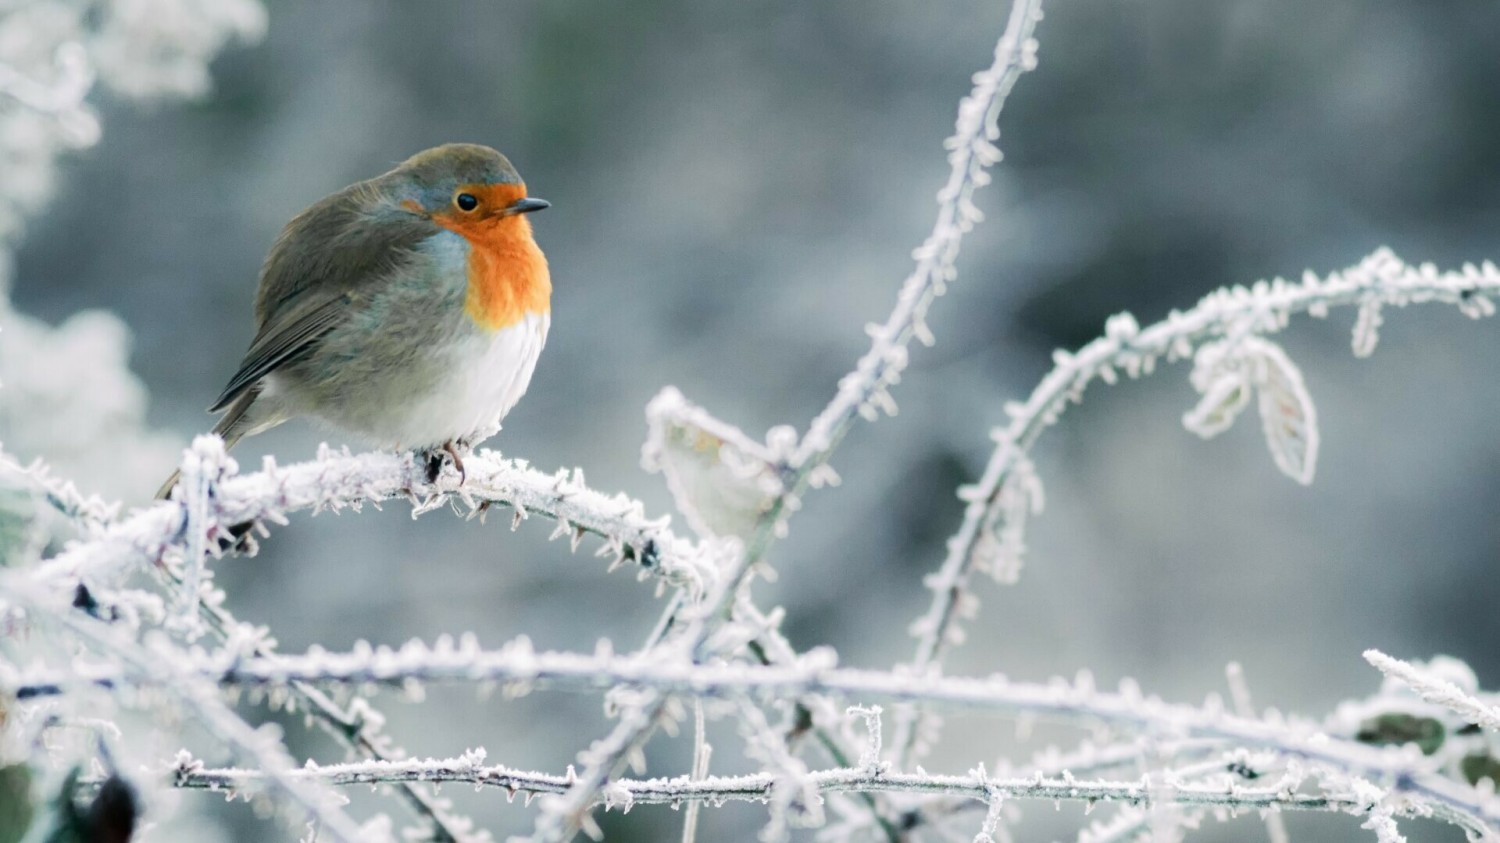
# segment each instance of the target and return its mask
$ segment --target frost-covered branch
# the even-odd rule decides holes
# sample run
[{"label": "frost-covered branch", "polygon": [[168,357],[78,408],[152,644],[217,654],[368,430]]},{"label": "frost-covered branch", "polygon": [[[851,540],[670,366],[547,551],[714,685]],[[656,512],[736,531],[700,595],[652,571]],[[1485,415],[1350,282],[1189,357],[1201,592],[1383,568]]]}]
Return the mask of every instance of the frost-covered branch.
[{"label": "frost-covered branch", "polygon": [[[982,802],[1003,799],[1121,803],[1142,806],[1171,805],[1249,810],[1305,810],[1365,814],[1372,806],[1351,795],[1321,792],[1300,792],[1281,783],[1265,787],[1158,782],[1148,779],[1122,781],[1055,776],[1002,777],[882,772],[861,767],[808,771],[805,781],[822,794],[883,792],[967,798]],[[308,766],[290,773],[291,777],[334,785],[374,785],[408,781],[463,783],[504,789],[509,797],[564,794],[577,776],[523,771],[499,765],[483,766],[484,751],[478,749],[458,758]],[[769,772],[746,775],[615,780],[590,806],[626,810],[638,805],[678,805],[685,802],[772,801],[778,778]],[[175,771],[174,783],[177,787],[232,792],[259,784],[265,776],[256,769],[208,768],[188,758]],[[1427,816],[1421,805],[1403,806],[1402,816]]]},{"label": "frost-covered branch", "polygon": [[[231,526],[249,523],[284,523],[288,514],[301,510],[336,511],[398,498],[412,500],[416,515],[451,504],[462,507],[472,516],[481,516],[492,504],[511,508],[514,526],[535,514],[558,522],[554,535],[567,536],[575,545],[587,534],[605,539],[599,553],[622,561],[630,558],[655,575],[701,589],[707,572],[698,563],[693,545],[672,535],[665,519],[647,518],[640,503],[621,495],[606,495],[588,488],[580,471],[539,472],[520,460],[503,459],[488,449],[466,457],[467,480],[461,485],[452,473],[429,485],[421,468],[407,455],[376,452],[354,455],[323,448],[315,460],[279,468],[269,457],[260,473],[241,474],[216,437],[201,437],[193,444],[194,459],[211,463],[220,474],[213,484],[211,511],[204,515],[209,540],[228,539]],[[34,573],[38,581],[66,585],[76,580],[109,579],[157,562],[172,549],[185,546],[186,506],[175,499],[140,510],[110,526],[92,540],[75,544],[39,566]]]},{"label": "frost-covered branch", "polygon": [[1450,710],[1471,723],[1493,730],[1500,730],[1500,708],[1477,699],[1452,682],[1435,675],[1408,662],[1394,658],[1376,649],[1369,649],[1363,655],[1367,661],[1387,676],[1407,686],[1424,700]]},{"label": "frost-covered branch", "polygon": [[[1096,691],[1085,677],[1074,683],[1018,683],[999,677],[984,679],[915,676],[835,668],[826,655],[810,655],[794,666],[706,665],[610,654],[606,649],[591,655],[535,652],[521,642],[488,654],[469,644],[431,649],[410,644],[401,651],[368,650],[337,656],[319,652],[302,658],[248,659],[219,673],[206,671],[198,675],[230,684],[273,685],[294,681],[405,685],[412,681],[508,682],[516,693],[537,686],[600,688],[625,686],[650,690],[653,701],[630,710],[658,710],[661,694],[789,699],[815,694],[857,701],[880,701],[1042,716],[1077,723],[1100,721],[1124,725],[1156,736],[1213,738],[1234,746],[1255,747],[1389,783],[1395,790],[1442,802],[1482,826],[1500,827],[1500,803],[1475,791],[1464,793],[1408,752],[1379,749],[1328,734],[1311,722],[1256,719],[1228,714],[1219,707],[1196,707],[1167,703],[1127,686],[1115,694]],[[614,741],[603,741],[589,751],[617,761],[640,748],[635,736],[650,725],[623,719]],[[569,812],[592,805],[569,802],[553,806],[553,815],[582,823],[582,817]],[[27,697],[50,691],[48,679],[32,680]],[[79,678],[89,682],[116,681],[115,674],[90,676],[85,672]]]},{"label": "frost-covered branch", "polygon": [[[349,705],[341,705],[310,683],[289,678],[276,689],[284,698],[287,711],[300,709],[343,748],[373,763],[386,761],[404,754],[388,736],[381,734],[385,717],[363,698],[358,698]],[[396,788],[413,815],[427,827],[433,840],[442,843],[490,843],[488,833],[474,830],[472,819],[449,812],[449,801],[429,792],[420,783],[403,783]],[[199,610],[209,629],[226,646],[219,653],[239,653],[242,657],[256,659],[275,659],[274,646],[265,633],[238,622],[216,601],[200,603]]]},{"label": "frost-covered branch", "polygon": [[[165,690],[191,714],[194,723],[262,773],[262,783],[303,808],[333,839],[349,843],[363,843],[373,840],[336,805],[338,800],[320,789],[287,776],[293,763],[277,736],[249,726],[222,703],[216,685],[177,665],[175,657],[161,650],[154,651],[81,612],[46,613],[49,618],[121,667],[120,683],[138,683]],[[29,586],[7,581],[0,586],[8,601],[34,609],[42,608]]]},{"label": "frost-covered branch", "polygon": [[[1141,329],[1128,313],[1110,318],[1104,335],[1074,353],[1054,352],[1055,365],[1024,403],[1009,405],[1010,424],[993,432],[997,445],[979,482],[960,491],[967,504],[963,524],[949,541],[943,565],[925,581],[934,594],[928,611],[913,625],[919,640],[911,668],[921,673],[940,660],[945,648],[959,638],[956,628],[964,602],[972,600],[969,582],[974,571],[986,571],[1003,582],[1018,576],[1027,516],[1041,508],[1041,489],[1028,456],[1039,437],[1096,379],[1115,384],[1121,372],[1134,379],[1153,373],[1158,362],[1197,358],[1193,382],[1205,396],[1183,423],[1205,437],[1226,429],[1256,390],[1261,391],[1261,412],[1271,450],[1281,468],[1304,482],[1312,476],[1318,439],[1315,418],[1299,373],[1277,346],[1260,337],[1281,331],[1297,312],[1322,318],[1334,307],[1358,306],[1362,314],[1356,325],[1355,352],[1372,352],[1380,308],[1430,302],[1454,305],[1472,319],[1494,314],[1492,297],[1500,296],[1500,269],[1490,262],[1441,273],[1433,265],[1409,266],[1383,247],[1353,267],[1320,278],[1309,271],[1298,284],[1279,279],[1215,291],[1191,309]],[[898,724],[897,759],[902,761],[916,746],[918,725],[909,717]]]},{"label": "frost-covered branch", "polygon": [[[839,668],[830,649],[798,654],[780,631],[781,611],[761,612],[748,588],[807,490],[838,481],[828,462],[857,417],[895,411],[890,391],[905,369],[912,339],[931,343],[925,313],[953,278],[961,240],[982,217],[972,198],[999,157],[997,115],[1020,75],[1035,66],[1041,0],[1014,0],[992,63],[960,104],[936,220],[884,324],[870,326],[871,345],[803,435],[779,426],[758,441],[666,388],[646,411],[651,430],[642,463],[664,473],[679,510],[701,541],[679,538],[634,500],[588,490],[580,471],[547,474],[489,451],[466,456],[466,481],[450,473],[429,484],[423,468],[405,455],[320,452],[315,460],[243,474],[215,437],[194,441],[174,500],[125,515],[43,471],[0,456],[0,471],[69,522],[80,537],[47,560],[29,532],[8,580],[19,599],[0,605],[0,621],[64,633],[55,641],[0,644],[0,683],[8,710],[37,721],[104,703],[173,698],[244,766],[212,770],[183,752],[167,775],[175,786],[274,797],[318,815],[321,834],[345,840],[387,840],[384,817],[361,829],[330,802],[324,784],[394,787],[439,841],[487,841],[424,784],[455,781],[543,797],[534,837],[552,842],[595,831],[593,809],[749,799],[771,805],[764,839],[778,840],[792,823],[822,824],[826,806],[848,820],[827,829],[834,842],[881,830],[893,843],[927,820],[934,831],[971,805],[985,814],[978,841],[1006,840],[1007,799],[1122,803],[1115,821],[1085,831],[1087,840],[1118,840],[1235,811],[1323,810],[1362,815],[1384,842],[1399,839],[1396,817],[1437,816],[1488,840],[1500,834],[1500,802],[1483,780],[1500,778],[1500,762],[1475,724],[1500,729],[1500,712],[1472,686],[1373,651],[1366,656],[1389,677],[1380,697],[1343,705],[1324,722],[1255,713],[1241,684],[1232,685],[1235,708],[1169,704],[1125,683],[1117,693],[1099,692],[1087,676],[1044,684],[943,676],[939,664],[970,601],[974,571],[1015,578],[1030,516],[1042,507],[1042,488],[1028,456],[1038,437],[1093,381],[1148,375],[1158,362],[1191,359],[1199,401],[1183,424],[1205,438],[1226,429],[1255,397],[1275,464],[1302,483],[1312,479],[1319,444],[1316,413],[1296,365],[1269,339],[1293,314],[1356,305],[1355,354],[1374,350],[1384,307],[1424,301],[1452,302],[1470,316],[1491,315],[1500,273],[1490,264],[1456,273],[1408,267],[1384,250],[1343,273],[1218,292],[1146,329],[1123,313],[1078,354],[1057,353],[1055,369],[1011,415],[981,481],[963,492],[966,519],[936,574],[913,665],[886,671]],[[280,656],[271,635],[228,614],[208,561],[296,512],[355,509],[399,498],[412,502],[414,515],[449,506],[472,517],[509,507],[513,526],[535,514],[555,522],[554,537],[603,539],[599,552],[677,590],[639,652],[537,652],[525,638],[485,651],[473,637]],[[265,22],[255,0],[189,0],[192,28],[160,33],[151,17],[103,8],[56,43],[0,37],[30,55],[0,59],[0,292],[8,269],[4,247],[27,212],[47,197],[55,153],[98,132],[86,100],[97,80],[131,96],[195,94],[207,86],[206,63],[230,38],[257,36]],[[601,691],[615,726],[560,776],[485,764],[483,749],[445,760],[401,760],[368,699],[380,688],[414,689],[425,683],[499,685],[512,696],[544,688]],[[124,327],[106,316],[81,316],[56,331],[11,317],[0,340],[6,400],[23,407],[34,393],[89,401],[140,427],[145,394],[124,368]],[[1083,726],[1099,742],[959,776],[906,767],[925,736],[922,717],[942,708]],[[735,719],[753,775],[709,776],[701,753],[690,776],[622,778],[627,765],[643,772],[646,743],[684,720],[691,700],[702,746],[706,712]],[[363,760],[293,769],[283,742],[240,719],[220,699],[224,688],[306,715]],[[883,761],[881,708],[895,706],[894,764]],[[141,435],[116,453],[146,460],[165,438]],[[53,377],[54,360],[88,361],[66,377]],[[0,417],[8,445],[26,413]],[[807,745],[828,750],[819,770],[800,753]],[[19,138],[32,146],[20,160],[9,145]],[[57,439],[50,419],[28,422]],[[84,376],[106,369],[100,390]]]},{"label": "frost-covered branch", "polygon": [[24,467],[9,454],[0,452],[0,478],[13,480],[39,494],[51,508],[72,523],[76,529],[87,535],[101,528],[118,517],[120,505],[106,501],[98,495],[84,494],[74,482],[56,477],[50,467],[38,458]]},{"label": "frost-covered branch", "polygon": [[[646,451],[646,466],[664,469],[679,507],[702,533],[739,535],[746,541],[737,559],[721,569],[719,584],[699,606],[683,651],[700,660],[711,655],[703,649],[731,613],[745,583],[777,536],[785,532],[785,515],[799,506],[798,496],[805,487],[833,482],[836,478],[825,464],[858,413],[874,418],[879,409],[895,410],[887,391],[906,366],[906,349],[913,335],[930,342],[924,319],[928,306],[956,275],[956,260],[962,237],[983,217],[972,201],[973,191],[988,181],[987,167],[999,160],[997,116],[1018,75],[1035,66],[1036,41],[1030,36],[1041,16],[1040,0],[1015,0],[991,68],[975,75],[973,92],[960,103],[954,136],[948,142],[951,177],[938,195],[939,213],[932,233],[915,254],[917,266],[903,285],[896,306],[884,325],[872,328],[872,347],[840,383],[839,392],[799,440],[789,428],[773,428],[764,447],[682,400],[674,391],[665,392],[647,411],[653,427]],[[572,817],[592,799],[594,789],[606,776],[590,762],[581,781],[568,793]],[[618,727],[606,741],[621,748],[640,745],[661,711],[631,713],[641,727],[628,738]],[[686,440],[690,447],[681,450],[694,475],[708,475],[718,482],[690,483],[663,458],[673,442]],[[730,510],[730,523],[743,522],[742,531],[726,529],[699,514],[718,508]],[[571,824],[561,830],[538,827],[537,840],[559,839],[579,827]],[[686,601],[677,600],[659,629],[669,633]]]},{"label": "frost-covered branch", "polygon": [[842,381],[833,400],[813,421],[794,453],[791,465],[800,470],[827,459],[858,413],[873,418],[878,411],[894,412],[894,405],[886,390],[898,380],[907,362],[907,348],[913,336],[929,346],[933,338],[924,321],[929,305],[956,276],[956,262],[963,236],[984,218],[972,199],[976,190],[991,181],[987,168],[1000,160],[998,118],[1004,102],[1022,73],[1036,68],[1037,41],[1031,36],[1042,16],[1041,0],[1018,0],[1012,4],[1006,28],[996,44],[992,66],[975,74],[972,92],[960,102],[954,133],[946,142],[951,168],[948,180],[938,194],[939,211],[930,236],[914,252],[916,266],[903,284],[895,307],[883,325],[871,326],[872,346]]}]

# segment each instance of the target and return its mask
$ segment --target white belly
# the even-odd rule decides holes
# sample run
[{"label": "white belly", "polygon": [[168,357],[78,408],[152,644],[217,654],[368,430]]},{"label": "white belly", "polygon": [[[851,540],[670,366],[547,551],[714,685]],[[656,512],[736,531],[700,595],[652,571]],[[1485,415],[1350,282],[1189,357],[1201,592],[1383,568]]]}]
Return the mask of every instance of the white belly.
[{"label": "white belly", "polygon": [[464,440],[472,444],[495,434],[503,418],[526,392],[551,324],[549,314],[528,314],[522,322],[494,332],[478,332],[462,340],[454,350],[446,376],[433,385],[432,389],[392,409],[377,436],[388,446],[407,448],[435,447],[451,440]]}]

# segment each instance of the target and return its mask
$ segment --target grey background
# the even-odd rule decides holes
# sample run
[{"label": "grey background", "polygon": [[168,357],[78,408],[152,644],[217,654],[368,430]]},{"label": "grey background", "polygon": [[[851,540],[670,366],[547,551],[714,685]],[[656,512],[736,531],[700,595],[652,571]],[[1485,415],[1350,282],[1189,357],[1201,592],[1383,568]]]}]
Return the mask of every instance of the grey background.
[{"label": "grey background", "polygon": [[[1000,3],[849,0],[808,4],[649,1],[634,3],[271,4],[269,37],[215,63],[216,95],[199,105],[147,111],[105,105],[103,144],[69,162],[54,208],[32,226],[18,257],[16,306],[53,322],[92,306],[116,311],[135,331],[134,367],[152,391],[151,422],[190,437],[250,338],[255,270],[280,225],[306,203],[435,143],[464,139],[500,147],[553,208],[534,220],[555,275],[554,330],[530,392],[492,445],[546,468],[581,465],[595,487],[624,490],[667,512],[664,485],[638,468],[644,404],[665,383],[757,435],[772,423],[805,425],[867,342],[860,327],[884,316],[932,217],[956,102],[989,59],[1007,9]],[[965,241],[960,279],[931,312],[938,346],[914,352],[896,418],[858,427],[835,459],[845,485],[813,496],[774,555],[781,581],[759,587],[765,605],[786,605],[794,644],[836,646],[845,665],[884,667],[911,654],[906,626],[928,603],[920,584],[961,515],[952,489],[980,473],[1003,401],[1022,397],[1048,368],[1051,348],[1083,344],[1119,309],[1149,322],[1221,285],[1347,266],[1384,242],[1408,259],[1447,266],[1500,255],[1499,8],[1490,2],[1115,2],[1049,3],[1037,72],[1023,77],[1001,120],[1006,158],[979,202],[991,218]],[[1350,313],[1295,324],[1284,340],[1319,408],[1325,442],[1315,485],[1302,489],[1276,472],[1252,417],[1211,443],[1186,434],[1178,420],[1195,398],[1180,364],[1144,382],[1097,390],[1048,434],[1036,456],[1049,498],[1031,533],[1031,560],[1016,587],[979,586],[984,608],[949,670],[1040,679],[1089,667],[1107,688],[1126,675],[1173,700],[1222,689],[1224,662],[1241,660],[1259,703],[1316,715],[1379,684],[1358,653],[1371,645],[1413,659],[1445,651],[1469,660],[1489,688],[1500,683],[1497,602],[1500,323],[1472,322],[1445,308],[1392,312],[1373,360],[1349,354]],[[525,632],[542,648],[591,648],[599,636],[633,647],[659,611],[649,587],[545,539],[549,528],[428,516],[414,523],[395,505],[380,513],[297,519],[256,556],[219,566],[234,612],[272,628],[287,651],[473,630],[490,646]],[[492,762],[557,771],[606,727],[596,697],[547,693],[511,703],[436,689],[423,706],[387,701],[391,733],[416,754],[446,756],[483,744]],[[1009,722],[965,717],[928,769],[961,772],[1010,745]],[[241,446],[242,464],[305,459],[327,434],[296,423]],[[487,792],[446,791],[499,835],[529,827],[532,814]],[[643,808],[605,821],[614,841],[675,836],[680,814]],[[750,839],[764,809],[742,806],[707,812],[702,839]],[[1043,840],[1079,827],[1079,810],[1029,806],[1025,828]],[[1301,839],[1362,838],[1349,818],[1292,817]],[[239,805],[219,808],[244,842],[282,836]],[[686,770],[685,739],[654,745],[653,773]],[[743,769],[733,730],[718,730],[715,771]],[[1200,835],[1203,840],[1263,835],[1246,819]],[[331,759],[329,747],[290,726],[297,750]],[[1418,839],[1458,838],[1417,824]],[[141,500],[162,479],[140,477]]]}]

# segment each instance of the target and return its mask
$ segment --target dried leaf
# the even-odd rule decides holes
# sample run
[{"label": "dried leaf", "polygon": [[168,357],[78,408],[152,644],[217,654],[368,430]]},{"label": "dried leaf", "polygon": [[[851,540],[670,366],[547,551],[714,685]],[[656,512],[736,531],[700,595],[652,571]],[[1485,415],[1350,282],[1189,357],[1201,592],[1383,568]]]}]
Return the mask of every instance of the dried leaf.
[{"label": "dried leaf", "polygon": [[1305,386],[1300,371],[1279,346],[1263,339],[1246,340],[1246,351],[1254,356],[1260,411],[1268,447],[1277,466],[1286,474],[1304,485],[1311,483],[1315,472],[1319,438],[1315,408]]},{"label": "dried leaf", "polygon": [[1194,367],[1190,378],[1194,387],[1202,396],[1193,409],[1183,415],[1183,424],[1187,429],[1205,439],[1213,437],[1227,430],[1248,403],[1252,390],[1252,385],[1247,368],[1243,345],[1226,341],[1205,343],[1194,355]]},{"label": "dried leaf", "polygon": [[1183,416],[1183,424],[1190,431],[1205,439],[1211,438],[1228,429],[1238,415],[1248,404],[1252,389],[1248,379],[1243,371],[1224,372],[1204,393],[1195,407]]}]

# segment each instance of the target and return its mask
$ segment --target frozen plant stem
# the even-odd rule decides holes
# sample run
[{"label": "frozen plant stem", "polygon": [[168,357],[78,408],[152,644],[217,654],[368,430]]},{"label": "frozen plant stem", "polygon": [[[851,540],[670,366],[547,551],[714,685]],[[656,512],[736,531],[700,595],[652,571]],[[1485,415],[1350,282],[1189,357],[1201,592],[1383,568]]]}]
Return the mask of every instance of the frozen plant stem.
[{"label": "frozen plant stem", "polygon": [[[962,238],[983,216],[971,199],[975,190],[989,180],[987,167],[999,160],[997,116],[1018,75],[1035,66],[1036,42],[1030,37],[1041,16],[1040,0],[1015,0],[991,68],[976,75],[973,92],[960,103],[954,136],[947,142],[952,173],[938,196],[939,210],[932,234],[916,252],[917,266],[904,284],[888,322],[873,330],[872,347],[845,378],[831,403],[812,422],[783,469],[782,492],[759,519],[737,560],[721,573],[721,586],[684,636],[694,657],[701,660],[705,643],[730,615],[742,585],[773,542],[790,501],[803,492],[816,470],[826,463],[858,413],[873,417],[877,406],[894,411],[888,391],[906,365],[906,349],[913,335],[931,342],[923,319],[931,302],[956,275],[955,263]],[[635,751],[645,743],[662,713],[656,701],[651,712],[637,711],[635,727],[618,726],[602,743],[621,752],[596,755],[567,795],[561,809],[537,826],[535,840],[564,840],[580,828],[585,808],[623,760],[623,753]],[[673,627],[671,615],[662,626],[664,634]]]},{"label": "frozen plant stem", "polygon": [[[1288,793],[1273,787],[1253,788],[1190,784],[1164,785],[1143,781],[1117,781],[1035,776],[1015,778],[886,773],[876,774],[859,767],[811,771],[807,779],[821,794],[886,792],[967,798],[985,802],[992,798],[1121,803],[1136,805],[1178,805],[1249,810],[1275,809],[1364,813],[1366,807],[1353,799],[1319,793]],[[363,763],[309,766],[290,772],[292,778],[337,785],[369,785],[405,781],[453,782],[500,788],[512,793],[555,795],[566,792],[570,780],[568,776],[522,771],[501,766],[477,767],[465,759],[427,760],[382,763]],[[611,783],[610,805],[674,805],[687,802],[768,801],[775,786],[775,776],[762,773],[738,776],[619,779]],[[232,791],[257,785],[263,778],[261,771],[241,769],[197,769],[181,771],[175,783],[181,788]],[[606,807],[606,799],[600,796],[591,807]]]},{"label": "frozen plant stem", "polygon": [[[237,673],[241,680],[269,671],[275,682],[300,681],[405,684],[409,681],[513,682],[525,687],[641,688],[650,692],[648,703],[626,709],[615,733],[586,752],[602,769],[621,762],[642,745],[637,740],[653,725],[640,720],[650,712],[660,712],[663,698],[672,695],[775,701],[818,695],[863,702],[902,703],[1009,714],[1029,714],[1080,725],[1107,721],[1149,734],[1216,739],[1230,746],[1258,747],[1289,758],[1298,758],[1355,776],[1388,782],[1397,790],[1464,818],[1472,828],[1500,828],[1500,803],[1475,791],[1466,794],[1413,758],[1322,733],[1310,724],[1265,721],[1143,697],[1137,692],[1103,693],[1084,686],[1012,682],[1005,679],[930,678],[831,667],[826,660],[810,655],[794,666],[704,665],[627,656],[536,653],[525,647],[465,656],[452,649],[429,652],[410,647],[400,655],[379,652],[342,656],[319,654],[314,657],[245,662]],[[571,799],[550,807],[585,811],[571,819],[582,824],[593,799],[580,806]],[[194,674],[212,682],[214,675]]]},{"label": "frozen plant stem", "polygon": [[[1500,270],[1490,263],[1441,273],[1431,265],[1408,266],[1384,247],[1353,266],[1322,278],[1308,272],[1299,284],[1276,280],[1216,291],[1187,312],[1173,312],[1167,319],[1140,329],[1126,313],[1110,320],[1110,331],[1073,354],[1057,352],[1055,368],[1044,377],[1025,403],[1012,409],[1009,425],[994,432],[996,447],[979,482],[965,491],[965,517],[958,531],[947,543],[947,556],[927,582],[933,593],[929,610],[917,621],[918,645],[909,669],[921,674],[934,670],[954,637],[959,605],[970,590],[970,580],[979,564],[1001,564],[1001,560],[984,559],[983,549],[996,543],[990,535],[1006,485],[1045,430],[1056,422],[1069,403],[1080,401],[1086,388],[1098,378],[1113,383],[1119,370],[1135,378],[1152,373],[1158,360],[1186,359],[1208,339],[1237,339],[1280,332],[1293,314],[1308,312],[1321,317],[1331,308],[1376,303],[1399,305],[1431,302],[1454,305],[1473,318],[1494,313],[1491,297],[1500,296]],[[903,712],[898,721],[895,761],[899,768],[910,758],[917,735],[917,712]]]},{"label": "frozen plant stem", "polygon": [[[585,487],[579,472],[544,473],[486,450],[465,458],[468,478],[461,488],[448,476],[429,486],[409,455],[376,452],[354,455],[324,449],[316,460],[281,468],[269,461],[261,472],[239,475],[234,460],[220,456],[225,476],[215,485],[208,528],[222,530],[243,523],[283,522],[288,514],[301,510],[340,510],[397,498],[417,500],[417,514],[457,501],[476,514],[489,504],[509,506],[520,520],[536,514],[605,539],[605,551],[635,561],[658,576],[691,582],[697,575],[695,547],[670,533],[663,520],[647,518],[640,503],[620,495],[605,495]],[[105,528],[99,536],[72,546],[35,569],[34,579],[70,590],[74,581],[116,577],[154,563],[181,540],[185,519],[185,505],[172,500],[141,510]],[[212,436],[195,443],[195,449],[212,449]]]},{"label": "frozen plant stem", "polygon": [[876,405],[893,411],[886,389],[897,381],[907,359],[906,349],[914,336],[929,346],[933,340],[925,324],[926,310],[956,276],[956,261],[963,236],[984,218],[972,200],[976,190],[991,180],[986,168],[1000,160],[998,115],[1020,75],[1036,66],[1035,27],[1042,17],[1041,0],[1017,0],[1012,4],[1006,28],[995,46],[993,65],[975,75],[973,91],[960,102],[954,135],[946,141],[951,168],[948,180],[938,194],[939,211],[930,236],[915,252],[917,264],[902,286],[895,308],[882,326],[872,328],[872,346],[843,380],[832,402],[815,418],[797,448],[791,466],[804,475],[814,466],[825,463],[858,414],[872,414]]},{"label": "frozen plant stem", "polygon": [[[125,638],[118,632],[78,611],[49,615],[87,645],[112,658],[128,675],[128,681],[139,681],[168,690],[191,715],[198,726],[226,745],[243,760],[254,764],[261,777],[261,782],[302,807],[332,839],[344,843],[364,843],[359,828],[342,810],[335,806],[317,784],[300,781],[289,775],[293,768],[285,749],[279,743],[246,724],[220,701],[215,685],[176,667],[171,660],[149,652],[134,641]],[[39,609],[43,605],[24,587],[7,583],[3,590],[12,601]]]},{"label": "frozen plant stem", "polygon": [[1491,730],[1500,730],[1500,708],[1480,701],[1451,682],[1432,675],[1407,662],[1391,657],[1376,649],[1369,649],[1363,654],[1365,659],[1384,674],[1408,686],[1424,700],[1447,708],[1472,723]]},{"label": "frozen plant stem", "polygon": [[[913,664],[886,671],[839,668],[831,650],[797,653],[780,630],[781,612],[757,609],[749,587],[808,490],[835,480],[829,461],[858,418],[888,413],[913,339],[931,343],[925,314],[955,275],[961,239],[983,218],[973,199],[999,158],[997,116],[1020,75],[1035,66],[1040,0],[1014,0],[990,67],[975,75],[947,144],[951,173],[937,197],[937,217],[885,322],[869,327],[871,344],[800,438],[789,428],[774,428],[761,444],[666,389],[653,406],[685,436],[647,443],[681,445],[725,495],[694,508],[692,484],[667,482],[700,542],[679,538],[632,499],[590,491],[579,471],[545,474],[489,451],[466,457],[467,482],[448,474],[432,485],[406,455],[321,452],[314,461],[242,474],[216,437],[199,438],[186,455],[177,499],[127,515],[0,454],[0,466],[76,527],[80,538],[47,560],[40,541],[0,586],[18,597],[0,605],[0,621],[64,633],[34,654],[9,643],[0,654],[1,714],[64,715],[63,726],[105,722],[90,710],[158,695],[172,697],[243,766],[211,770],[183,753],[171,773],[178,788],[214,788],[309,812],[321,837],[386,843],[384,816],[360,829],[328,800],[327,784],[393,787],[427,827],[405,835],[455,843],[489,841],[424,783],[459,782],[542,797],[534,837],[548,842],[599,831],[592,812],[645,804],[689,805],[683,843],[693,843],[702,806],[736,799],[769,805],[763,840],[778,841],[795,825],[822,825],[828,843],[937,834],[963,810],[985,809],[979,840],[1004,836],[1003,799],[1121,803],[1115,821],[1086,829],[1079,840],[1123,840],[1245,810],[1269,811],[1274,839],[1281,809],[1337,811],[1359,816],[1387,843],[1399,838],[1396,817],[1435,816],[1486,840],[1497,839],[1500,799],[1454,773],[1452,758],[1360,743],[1346,722],[1257,717],[1238,673],[1231,673],[1235,714],[1213,699],[1201,706],[1171,705],[1124,684],[1118,693],[1098,692],[1090,679],[1042,684],[941,676],[975,570],[1007,579],[1017,572],[1027,515],[1041,508],[1040,484],[1027,457],[1038,437],[1093,381],[1144,376],[1161,360],[1195,359],[1193,384],[1204,397],[1183,422],[1204,437],[1225,428],[1255,390],[1277,466],[1303,482],[1311,480],[1317,445],[1316,417],[1298,370],[1266,336],[1282,329],[1292,314],[1355,305],[1354,353],[1373,352],[1386,306],[1441,300],[1472,316],[1493,314],[1500,274],[1490,263],[1455,273],[1408,267],[1384,249],[1344,273],[1217,292],[1193,309],[1143,329],[1126,313],[1109,320],[1104,337],[1056,360],[1056,368],[1011,415],[980,483],[960,493],[969,507],[932,587]],[[206,565],[234,526],[282,524],[294,512],[349,509],[408,499],[415,515],[450,505],[473,517],[506,506],[517,523],[535,514],[556,522],[554,537],[603,539],[600,553],[675,592],[645,647],[635,654],[536,652],[525,638],[485,651],[472,636],[400,647],[280,656],[268,632],[234,620]],[[561,776],[486,765],[482,749],[448,760],[398,760],[367,700],[381,687],[417,693],[423,683],[499,685],[506,696],[550,688],[604,692],[616,725]],[[1066,756],[1048,748],[1028,764],[955,776],[902,770],[920,744],[920,718],[943,708],[1041,719],[1109,737],[1103,747],[1084,740]],[[0,65],[0,119],[15,102],[87,130],[91,38],[79,37],[60,50],[42,49],[43,68]],[[293,769],[283,743],[236,716],[219,695],[247,688],[311,717],[362,760]],[[1477,724],[1500,729],[1500,710],[1474,686],[1458,687],[1433,671],[1371,651],[1366,657],[1395,682]],[[690,774],[671,778],[621,778],[656,733],[682,721],[691,702],[697,749]],[[753,774],[709,777],[705,717],[733,717]],[[846,737],[835,700],[866,718],[865,741]],[[898,722],[887,763],[878,701],[894,708]],[[798,753],[815,740],[832,760],[816,771]],[[0,248],[14,199],[0,183]],[[211,0],[204,8],[255,7],[253,0]],[[189,34],[247,27],[245,16]]]}]

